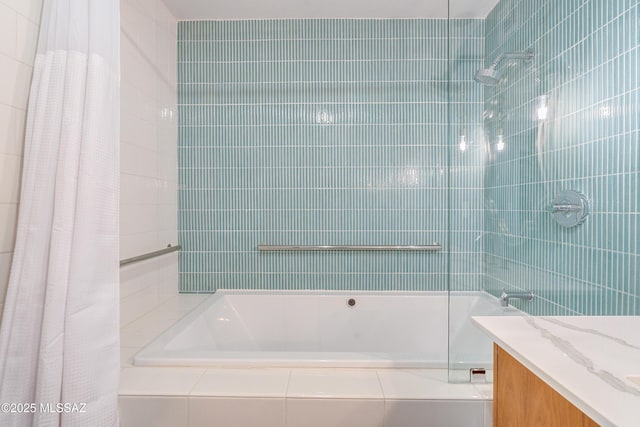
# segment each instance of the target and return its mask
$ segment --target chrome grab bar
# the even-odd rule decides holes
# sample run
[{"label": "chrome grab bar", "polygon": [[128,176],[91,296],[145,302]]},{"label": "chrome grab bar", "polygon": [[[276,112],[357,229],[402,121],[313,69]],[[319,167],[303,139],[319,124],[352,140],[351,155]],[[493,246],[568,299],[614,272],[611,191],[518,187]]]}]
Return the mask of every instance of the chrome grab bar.
[{"label": "chrome grab bar", "polygon": [[287,251],[438,251],[442,250],[442,245],[436,242],[430,245],[314,245],[310,246],[298,245],[278,245],[258,244],[258,250],[262,252]]},{"label": "chrome grab bar", "polygon": [[180,250],[182,245],[177,245],[173,246],[169,244],[166,248],[140,255],[120,260],[120,266],[122,266],[133,263],[150,259],[159,256]]}]

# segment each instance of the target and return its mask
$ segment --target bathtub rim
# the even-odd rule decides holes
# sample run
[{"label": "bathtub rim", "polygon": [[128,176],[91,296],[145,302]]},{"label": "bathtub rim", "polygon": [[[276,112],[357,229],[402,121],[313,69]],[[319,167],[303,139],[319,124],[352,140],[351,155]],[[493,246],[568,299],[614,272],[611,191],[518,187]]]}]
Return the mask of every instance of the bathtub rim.
[{"label": "bathtub rim", "polygon": [[[255,352],[231,351],[223,352],[225,357],[217,357],[215,362],[202,354],[209,352],[193,352],[187,363],[181,363],[184,359],[184,352],[180,357],[163,348],[194,319],[216,302],[227,296],[240,295],[272,296],[276,295],[345,297],[349,296],[388,297],[392,296],[403,297],[419,296],[424,297],[460,297],[469,296],[490,299],[493,305],[498,306],[498,299],[485,291],[406,291],[332,290],[261,290],[239,289],[218,289],[208,297],[141,348],[133,357],[133,365],[143,367],[149,366],[162,367],[201,367],[224,368],[388,368],[419,369],[448,369],[451,361],[430,361],[418,358],[392,359],[385,358],[375,359],[376,355],[390,354],[388,353],[320,352]],[[478,362],[460,362],[462,368],[471,367],[490,368],[492,363]],[[158,362],[157,353],[164,353],[163,363]],[[519,311],[508,306],[504,312]],[[330,355],[340,355],[340,358],[331,358]],[[318,354],[323,354],[327,356],[319,359]],[[447,304],[447,314],[449,309],[449,304]],[[253,357],[246,357],[249,353]]]}]

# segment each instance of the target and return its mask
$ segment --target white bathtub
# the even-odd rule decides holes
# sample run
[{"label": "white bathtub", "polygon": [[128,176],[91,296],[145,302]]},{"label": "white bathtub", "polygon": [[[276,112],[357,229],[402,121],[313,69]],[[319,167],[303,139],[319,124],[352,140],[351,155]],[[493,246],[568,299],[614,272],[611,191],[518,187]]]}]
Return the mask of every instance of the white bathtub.
[{"label": "white bathtub", "polygon": [[[446,368],[448,360],[448,296],[446,292],[395,292],[231,291],[219,290],[134,356],[134,365],[145,366],[283,367],[361,367]],[[470,316],[479,315],[518,314],[517,310],[500,307],[494,297],[484,293],[454,293],[452,297],[451,335],[452,347],[451,361],[472,367],[487,367],[492,364],[492,342],[469,321]]]}]

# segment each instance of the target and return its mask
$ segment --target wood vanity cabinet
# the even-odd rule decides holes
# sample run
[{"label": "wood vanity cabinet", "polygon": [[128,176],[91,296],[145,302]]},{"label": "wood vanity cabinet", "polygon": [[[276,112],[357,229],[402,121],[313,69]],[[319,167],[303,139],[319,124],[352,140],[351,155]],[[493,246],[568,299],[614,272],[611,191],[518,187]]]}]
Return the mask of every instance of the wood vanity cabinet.
[{"label": "wood vanity cabinet", "polygon": [[494,384],[493,427],[598,427],[595,422],[496,344],[494,344]]}]

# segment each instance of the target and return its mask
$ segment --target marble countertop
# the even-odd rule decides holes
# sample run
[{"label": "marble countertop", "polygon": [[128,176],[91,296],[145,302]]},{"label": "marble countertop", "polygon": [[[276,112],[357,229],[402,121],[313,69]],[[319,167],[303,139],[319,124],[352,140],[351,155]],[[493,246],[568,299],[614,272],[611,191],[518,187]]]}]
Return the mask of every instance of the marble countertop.
[{"label": "marble countertop", "polygon": [[623,427],[640,426],[640,316],[629,317],[613,316],[593,317],[589,316],[575,317],[488,317],[473,317],[475,324],[488,334],[501,347],[595,421],[604,427],[608,426]]}]

